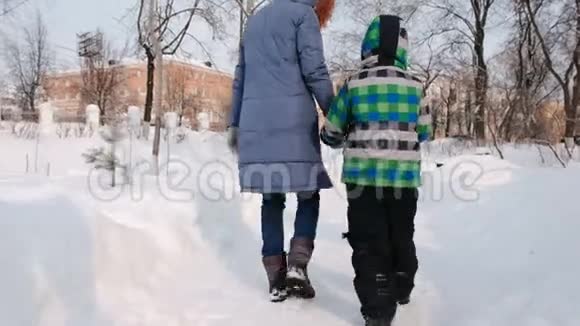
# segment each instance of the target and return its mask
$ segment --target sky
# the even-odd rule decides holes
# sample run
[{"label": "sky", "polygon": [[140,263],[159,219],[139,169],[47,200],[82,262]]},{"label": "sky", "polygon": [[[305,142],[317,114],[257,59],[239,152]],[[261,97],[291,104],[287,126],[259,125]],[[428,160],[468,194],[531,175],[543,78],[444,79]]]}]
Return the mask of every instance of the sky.
[{"label": "sky", "polygon": [[[47,26],[51,45],[55,53],[56,69],[64,69],[78,66],[79,61],[76,50],[77,34],[98,29],[103,31],[107,39],[113,42],[116,46],[123,47],[127,42],[135,44],[135,24],[133,19],[127,15],[128,10],[136,5],[137,0],[31,0],[19,10],[16,16],[0,22],[0,36],[4,35],[10,38],[17,34],[21,26],[32,23],[35,19],[36,11],[40,12]],[[198,24],[192,26],[191,30],[196,31],[207,44],[211,51],[216,65],[221,69],[228,71],[233,70],[233,53],[231,47],[226,46],[224,41],[212,40],[211,35],[204,27]],[[194,56],[201,60],[205,59],[200,51],[190,43],[184,45],[185,49]],[[234,33],[236,29],[230,32]]]},{"label": "sky", "polygon": [[107,35],[111,35],[119,39],[127,34],[128,28],[117,22],[115,18],[121,18],[131,1],[125,0],[100,0],[96,1],[88,0],[30,0],[30,2],[5,24],[0,27],[11,35],[15,35],[20,26],[32,23],[34,21],[37,9],[42,16],[47,26],[50,41],[53,49],[56,53],[56,60],[57,66],[75,64],[78,60],[76,53],[76,33],[94,30],[101,27]]},{"label": "sky", "polygon": [[[33,22],[37,11],[41,13],[48,27],[49,37],[55,56],[55,69],[69,69],[78,66],[79,61],[76,51],[77,34],[82,32],[93,31],[99,28],[104,32],[107,39],[117,46],[121,47],[128,43],[135,44],[135,17],[128,15],[128,10],[136,5],[137,0],[29,0],[29,2],[19,10],[16,16],[0,22],[0,41],[4,42],[3,37],[14,38],[22,26]],[[227,33],[231,36],[225,40],[214,40],[208,29],[201,24],[196,24],[191,27],[190,31],[200,37],[208,47],[215,63],[219,69],[230,72],[234,70],[236,53],[237,21],[228,22]],[[491,30],[488,36],[488,56],[491,56],[500,49],[505,39],[506,29],[501,27]],[[188,54],[199,60],[206,60],[204,54],[191,42],[185,42],[184,47]],[[330,31],[344,28],[345,20],[336,16],[331,22]],[[332,32],[325,32],[324,36],[328,54],[336,46],[331,39]],[[2,55],[0,55],[0,77],[7,67],[2,67]],[[136,51],[129,54],[134,56]],[[342,13],[338,10],[335,14]]]}]

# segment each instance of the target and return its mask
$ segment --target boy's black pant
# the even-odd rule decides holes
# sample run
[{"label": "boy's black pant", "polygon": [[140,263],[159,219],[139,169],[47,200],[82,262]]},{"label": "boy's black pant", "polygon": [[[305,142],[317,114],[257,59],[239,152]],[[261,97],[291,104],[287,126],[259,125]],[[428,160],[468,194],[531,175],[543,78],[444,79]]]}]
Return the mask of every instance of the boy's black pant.
[{"label": "boy's black pant", "polygon": [[413,241],[414,231],[414,219],[417,207],[418,191],[414,188],[404,189],[369,187],[347,184],[349,201],[348,214],[349,231],[346,236],[353,250],[352,261],[355,272],[354,286],[362,306],[361,311],[364,316],[372,318],[393,318],[396,312],[397,300],[409,295],[414,287],[414,278],[418,268],[418,263],[415,246]]}]

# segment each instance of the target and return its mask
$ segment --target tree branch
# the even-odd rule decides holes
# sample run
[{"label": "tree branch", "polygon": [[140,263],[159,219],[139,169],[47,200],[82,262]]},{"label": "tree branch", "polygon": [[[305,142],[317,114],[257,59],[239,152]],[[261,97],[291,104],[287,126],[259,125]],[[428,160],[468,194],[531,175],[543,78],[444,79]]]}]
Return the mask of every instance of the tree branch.
[{"label": "tree branch", "polygon": [[558,73],[555,69],[551,56],[550,52],[547,46],[544,38],[541,32],[537,23],[529,0],[524,0],[526,8],[526,12],[529,20],[533,27],[533,29],[539,42],[546,61],[546,65],[549,70],[557,81],[563,90],[567,98],[569,94],[569,90],[567,89],[567,85],[562,77]]},{"label": "tree branch", "polygon": [[[0,17],[8,15],[15,11],[19,8],[21,7],[29,1],[30,0],[22,0],[19,2],[11,7],[5,7],[0,13]],[[6,3],[5,3],[6,5],[8,4]]]},{"label": "tree branch", "polygon": [[199,4],[201,0],[196,0],[193,8],[190,9],[190,13],[185,24],[175,38],[164,47],[163,46],[162,52],[163,54],[174,55],[177,51],[181,45],[188,31],[194,16],[198,9]]},{"label": "tree branch", "polygon": [[199,45],[202,51],[206,56],[213,66],[216,66],[214,61],[213,58],[211,51],[210,51],[205,47],[204,43],[197,38],[193,35],[189,33],[185,34],[193,40],[193,41]]},{"label": "tree branch", "polygon": [[450,15],[453,16],[458,19],[465,24],[465,25],[475,37],[476,33],[476,30],[473,24],[468,19],[463,16],[459,14],[454,10],[452,8],[439,5],[436,5],[430,3],[426,5],[431,8],[440,10],[446,12],[446,15]]},{"label": "tree branch", "polygon": [[247,11],[242,0],[235,0],[236,2],[239,6],[246,18],[252,15],[251,14],[251,13]]},{"label": "tree branch", "polygon": [[145,3],[143,2],[146,0],[140,0],[137,22],[137,26],[139,37],[138,35],[140,45],[145,47],[145,43],[144,36],[141,24],[142,24],[142,20]]}]

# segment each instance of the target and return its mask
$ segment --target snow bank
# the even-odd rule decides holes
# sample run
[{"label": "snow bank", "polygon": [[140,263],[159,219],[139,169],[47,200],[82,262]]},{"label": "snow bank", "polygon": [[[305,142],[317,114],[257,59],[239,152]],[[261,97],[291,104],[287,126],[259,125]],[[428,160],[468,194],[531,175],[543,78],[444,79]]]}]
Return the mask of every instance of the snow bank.
[{"label": "snow bank", "polygon": [[[290,301],[276,306],[267,302],[265,278],[260,265],[259,197],[237,195],[235,162],[221,133],[190,133],[184,143],[171,145],[171,158],[175,161],[159,180],[144,171],[131,187],[95,189],[88,181],[89,171],[79,154],[102,143],[97,139],[53,139],[41,148],[39,162],[51,162],[55,170],[49,179],[40,173],[23,175],[22,158],[34,143],[2,135],[0,141],[3,154],[0,165],[0,325],[37,326],[84,326],[297,325],[362,325],[351,281],[350,250],[340,236],[345,229],[346,206],[343,186],[322,193],[320,231],[311,271],[319,296],[311,302]],[[580,177],[580,163],[565,169],[520,162],[534,151],[516,147],[507,151],[508,161],[472,154],[451,158],[444,153],[432,151],[424,172],[431,181],[422,190],[416,236],[421,265],[413,303],[401,309],[395,326],[577,326],[579,321],[580,285],[576,280],[580,270],[578,207],[574,190]],[[340,175],[340,154],[325,148],[324,156],[334,178]],[[150,144],[134,141],[134,162],[149,159]],[[291,198],[286,207],[286,230],[290,237],[296,199]],[[436,169],[434,161],[444,159],[444,166]],[[113,200],[103,202],[103,193]]]}]

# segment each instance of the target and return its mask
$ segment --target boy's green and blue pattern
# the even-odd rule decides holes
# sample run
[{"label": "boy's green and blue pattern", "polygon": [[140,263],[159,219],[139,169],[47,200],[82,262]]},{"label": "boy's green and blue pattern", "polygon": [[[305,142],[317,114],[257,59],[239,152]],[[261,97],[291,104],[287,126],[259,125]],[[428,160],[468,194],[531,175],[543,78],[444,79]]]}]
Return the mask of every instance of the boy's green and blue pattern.
[{"label": "boy's green and blue pattern", "polygon": [[[376,17],[371,23],[365,35],[363,42],[361,51],[363,60],[372,56],[373,49],[378,49],[380,46],[380,17]],[[408,46],[408,40],[400,38],[399,41],[399,45],[397,49],[396,56],[395,66],[402,69],[407,70],[409,65]]]},{"label": "boy's green and blue pattern", "polygon": [[[431,129],[431,120],[428,108],[421,105],[423,94],[423,87],[420,81],[400,67],[383,67],[374,65],[366,67],[350,78],[340,90],[332,105],[322,132],[322,141],[334,147],[345,146],[344,153],[343,182],[367,186],[406,188],[415,188],[421,185],[420,169],[421,165],[420,143],[430,139]],[[371,24],[363,45],[363,59],[379,42],[374,39],[380,29],[378,18]],[[407,62],[406,55],[399,62]]]}]

